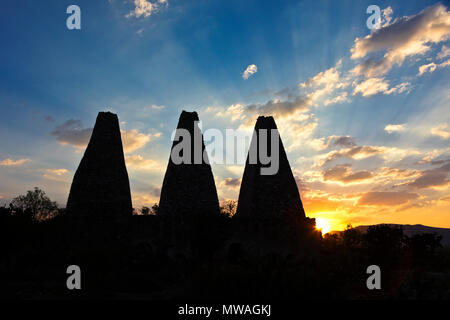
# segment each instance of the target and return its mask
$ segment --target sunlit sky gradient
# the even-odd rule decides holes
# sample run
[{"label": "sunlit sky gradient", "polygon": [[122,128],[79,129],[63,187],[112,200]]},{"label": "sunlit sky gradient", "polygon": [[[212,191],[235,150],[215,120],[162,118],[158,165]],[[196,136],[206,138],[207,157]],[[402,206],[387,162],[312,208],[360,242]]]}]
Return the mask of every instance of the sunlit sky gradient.
[{"label": "sunlit sky gradient", "polygon": [[[37,185],[63,206],[66,202],[71,180],[85,149],[98,111],[111,110],[119,115],[134,206],[151,205],[157,201],[169,154],[171,134],[183,109],[198,112],[204,128],[252,128],[258,115],[274,115],[301,193],[307,216],[325,218],[333,229],[343,229],[347,224],[402,223],[450,227],[450,14],[447,3],[430,1],[205,1],[152,0],[152,6],[145,0],[60,1],[2,0],[0,6],[0,201],[4,203]],[[243,165],[214,165],[213,169],[220,199],[237,199]],[[366,7],[376,3],[383,11],[382,29],[372,34],[366,25]],[[75,3],[81,7],[81,30],[67,30],[66,25],[66,7]]]}]

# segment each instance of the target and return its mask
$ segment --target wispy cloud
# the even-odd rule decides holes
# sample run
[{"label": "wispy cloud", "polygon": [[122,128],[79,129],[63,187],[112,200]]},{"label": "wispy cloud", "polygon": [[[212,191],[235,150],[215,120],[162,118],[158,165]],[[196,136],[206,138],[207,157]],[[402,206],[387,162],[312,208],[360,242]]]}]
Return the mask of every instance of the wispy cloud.
[{"label": "wispy cloud", "polygon": [[363,38],[357,38],[351,51],[351,59],[357,59],[364,58],[373,53],[381,52],[385,52],[382,58],[378,59],[373,56],[368,57],[366,60],[356,66],[352,71],[356,74],[363,74],[369,77],[384,75],[395,65],[401,66],[406,58],[410,56],[423,54],[429,50],[432,43],[438,43],[449,38],[450,30],[450,14],[442,4],[437,4],[423,10],[416,15],[399,18],[392,23],[375,31]]},{"label": "wispy cloud", "polygon": [[351,169],[351,164],[343,164],[341,165],[337,165],[331,168],[324,171],[323,174],[324,181],[336,181],[344,183],[344,184],[364,181],[369,179],[373,177],[373,174],[369,171],[365,170],[354,172]]},{"label": "wispy cloud", "polygon": [[432,128],[431,129],[431,133],[444,139],[449,139],[450,137],[450,127],[445,123],[444,123]]},{"label": "wispy cloud", "polygon": [[168,1],[166,0],[160,0],[152,2],[153,1],[143,0],[134,0],[134,4],[135,8],[131,11],[124,17],[128,18],[133,17],[133,16],[137,18],[144,17],[144,18],[148,17],[157,12],[163,7],[167,7],[168,5]]},{"label": "wispy cloud", "polygon": [[222,187],[232,188],[234,189],[238,188],[241,184],[241,179],[239,178],[232,178],[228,177],[221,181],[219,186]]},{"label": "wispy cloud", "polygon": [[272,114],[277,115],[281,117],[290,115],[297,111],[308,111],[310,103],[309,99],[303,96],[299,96],[292,100],[280,100],[278,99],[270,100],[263,104],[254,104],[246,106],[245,109],[246,111],[255,113],[259,115],[262,114]]},{"label": "wispy cloud", "polygon": [[343,149],[335,151],[328,153],[327,158],[327,162],[340,158],[359,159],[363,159],[379,154],[386,152],[387,148],[379,146],[354,146],[352,147]]},{"label": "wispy cloud", "polygon": [[450,48],[446,47],[448,46],[443,45],[440,52],[438,53],[437,58],[438,59],[442,59],[448,56],[450,56]]},{"label": "wispy cloud", "polygon": [[14,160],[10,158],[9,158],[2,160],[0,163],[1,166],[20,166],[26,163],[31,161],[31,160],[26,158]]},{"label": "wispy cloud", "polygon": [[141,133],[138,131],[134,129],[130,130],[121,130],[122,141],[124,150],[125,153],[129,153],[142,148],[153,138],[155,137],[159,137],[161,133],[151,134],[147,134]]},{"label": "wispy cloud", "polygon": [[406,124],[389,124],[385,126],[384,130],[390,134],[394,132],[406,131]]},{"label": "wispy cloud", "polygon": [[[51,135],[55,136],[58,142],[63,145],[70,145],[76,148],[85,148],[89,142],[93,129],[94,128],[83,128],[81,120],[70,119],[55,128],[51,133]],[[162,133],[146,134],[142,133],[135,129],[129,130],[121,130],[121,134],[124,151],[125,153],[129,153],[144,147],[151,139],[160,137]]]},{"label": "wispy cloud", "polygon": [[252,64],[248,66],[247,67],[243,73],[242,76],[244,80],[247,80],[251,75],[255,74],[258,70],[257,66],[254,64]]},{"label": "wispy cloud", "polygon": [[397,93],[401,93],[409,89],[410,83],[406,82],[398,84],[394,87],[389,87],[389,81],[384,78],[370,78],[363,81],[356,85],[353,92],[353,96],[359,93],[363,96],[370,96],[378,93],[382,93],[386,95]]},{"label": "wispy cloud", "polygon": [[125,157],[126,164],[129,169],[138,170],[150,171],[154,170],[155,171],[159,171],[164,169],[164,166],[156,160],[150,159],[146,159],[141,155],[130,155]]},{"label": "wispy cloud", "polygon": [[435,187],[446,186],[450,184],[450,179],[448,178],[450,171],[450,163],[448,163],[436,169],[423,171],[418,178],[411,182],[406,184],[408,186],[413,188],[422,189],[426,188]]},{"label": "wispy cloud", "polygon": [[70,172],[66,169],[62,168],[58,169],[48,168],[49,169],[45,169],[43,174],[41,175],[46,179],[55,181],[66,182],[70,182],[68,179],[67,174]]},{"label": "wispy cloud", "polygon": [[418,199],[419,197],[418,193],[413,193],[404,191],[392,192],[375,191],[371,192],[366,192],[358,201],[358,205],[364,205],[387,206],[394,206],[404,204],[412,200]]},{"label": "wispy cloud", "polygon": [[427,72],[430,73],[434,72],[437,68],[441,68],[445,67],[450,66],[450,60],[448,60],[441,63],[437,64],[433,62],[420,66],[419,69],[418,76],[420,76]]},{"label": "wispy cloud", "polygon": [[329,137],[328,138],[327,145],[328,147],[332,146],[347,147],[347,148],[356,146],[356,144],[353,138],[349,136],[331,136]]},{"label": "wispy cloud", "polygon": [[64,145],[68,144],[77,147],[85,147],[89,140],[92,133],[93,128],[83,128],[81,120],[69,119],[61,125],[57,126],[51,133],[51,135],[55,136],[58,142]]},{"label": "wispy cloud", "polygon": [[54,174],[58,176],[60,176],[64,174],[68,173],[68,170],[63,168],[59,169],[50,169],[52,168],[44,170],[49,173]]}]

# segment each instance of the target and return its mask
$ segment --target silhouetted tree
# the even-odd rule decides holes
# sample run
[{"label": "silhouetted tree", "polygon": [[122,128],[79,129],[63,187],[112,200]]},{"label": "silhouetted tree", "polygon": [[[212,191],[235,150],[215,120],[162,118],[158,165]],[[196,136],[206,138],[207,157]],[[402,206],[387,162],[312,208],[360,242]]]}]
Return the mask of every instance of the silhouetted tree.
[{"label": "silhouetted tree", "polygon": [[360,248],[362,245],[363,235],[359,230],[352,228],[352,226],[351,225],[347,225],[347,227],[343,234],[342,239],[342,243],[345,248],[350,249]]},{"label": "silhouetted tree", "polygon": [[6,205],[4,205],[0,207],[0,217],[9,216],[11,215],[11,209],[6,207]]},{"label": "silhouetted tree", "polygon": [[150,214],[150,210],[152,210],[148,207],[144,206],[141,208],[141,214],[144,215],[148,215]]},{"label": "silhouetted tree", "polygon": [[377,225],[369,227],[364,235],[363,240],[364,246],[368,251],[371,258],[382,263],[384,262],[393,263],[400,258],[402,250],[406,243],[407,238],[403,235],[403,231],[401,227],[394,227],[387,225]]},{"label": "silhouetted tree", "polygon": [[328,252],[335,252],[337,249],[342,243],[342,236],[341,236],[337,233],[328,233],[324,235],[323,236],[323,241],[322,239],[323,248]]},{"label": "silhouetted tree", "polygon": [[20,195],[12,200],[10,206],[16,213],[21,213],[29,216],[33,219],[40,220],[49,218],[55,216],[58,212],[58,207],[56,202],[50,200],[50,199],[45,193],[45,192],[37,187],[35,187],[34,190],[27,191],[26,195]]},{"label": "silhouetted tree", "polygon": [[221,213],[226,216],[228,217],[232,217],[236,212],[237,206],[237,201],[233,200],[227,200],[220,209]]},{"label": "silhouetted tree", "polygon": [[151,208],[152,213],[150,214],[157,215],[158,215],[159,205],[160,204],[155,203]]},{"label": "silhouetted tree", "polygon": [[414,255],[416,259],[422,262],[426,259],[431,257],[435,253],[436,249],[442,247],[441,242],[442,236],[432,233],[423,233],[421,234],[416,234],[408,239],[408,245]]}]

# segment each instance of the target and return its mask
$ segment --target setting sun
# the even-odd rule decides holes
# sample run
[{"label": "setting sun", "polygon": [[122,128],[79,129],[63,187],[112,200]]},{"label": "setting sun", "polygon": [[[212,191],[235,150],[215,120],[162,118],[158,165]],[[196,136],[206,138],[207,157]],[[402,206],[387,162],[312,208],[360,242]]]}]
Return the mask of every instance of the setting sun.
[{"label": "setting sun", "polygon": [[322,218],[316,218],[316,227],[317,229],[322,231],[322,234],[325,234],[331,231],[329,222],[326,219]]}]

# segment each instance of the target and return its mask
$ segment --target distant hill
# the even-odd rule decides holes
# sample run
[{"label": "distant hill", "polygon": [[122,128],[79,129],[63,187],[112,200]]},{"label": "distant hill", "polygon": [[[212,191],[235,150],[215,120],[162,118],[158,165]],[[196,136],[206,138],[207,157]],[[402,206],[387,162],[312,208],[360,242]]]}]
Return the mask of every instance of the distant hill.
[{"label": "distant hill", "polygon": [[[450,228],[439,228],[426,226],[418,224],[416,225],[411,225],[389,224],[383,224],[388,225],[394,227],[402,227],[404,235],[411,236],[416,234],[425,233],[434,233],[442,236],[441,244],[445,247],[450,247]],[[354,228],[364,233],[365,233],[370,226],[358,226]],[[335,232],[338,233],[340,232]]]}]

